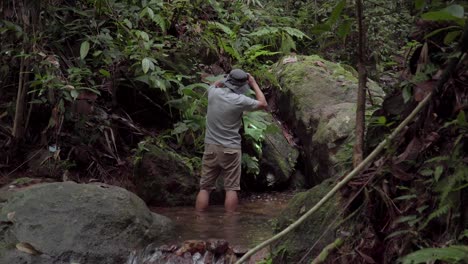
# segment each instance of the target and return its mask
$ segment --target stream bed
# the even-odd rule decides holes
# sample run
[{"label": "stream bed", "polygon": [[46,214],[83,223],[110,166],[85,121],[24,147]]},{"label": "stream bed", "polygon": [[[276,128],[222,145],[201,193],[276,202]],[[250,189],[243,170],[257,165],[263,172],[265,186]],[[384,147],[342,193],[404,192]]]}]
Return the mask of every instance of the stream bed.
[{"label": "stream bed", "polygon": [[164,239],[163,244],[180,244],[187,240],[225,239],[232,247],[250,248],[267,239],[273,234],[273,221],[281,212],[286,206],[289,200],[293,196],[293,192],[276,193],[254,194],[241,198],[237,213],[233,214],[225,214],[224,209],[222,205],[211,205],[207,211],[202,213],[197,213],[193,207],[172,207],[168,208],[158,207],[149,208],[154,212],[169,217],[175,224],[175,236]]}]

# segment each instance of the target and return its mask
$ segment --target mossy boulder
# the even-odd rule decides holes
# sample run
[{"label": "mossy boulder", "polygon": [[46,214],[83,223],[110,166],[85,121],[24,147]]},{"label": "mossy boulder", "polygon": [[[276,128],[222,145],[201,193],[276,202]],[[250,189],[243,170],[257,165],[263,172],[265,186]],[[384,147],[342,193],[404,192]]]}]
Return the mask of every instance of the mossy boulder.
[{"label": "mossy boulder", "polygon": [[189,166],[186,158],[169,149],[152,144],[146,144],[143,151],[138,155],[134,172],[136,189],[139,196],[149,204],[161,206],[188,205],[194,204],[195,198],[199,184],[199,178],[195,172],[199,168],[192,168]]},{"label": "mossy boulder", "polygon": [[122,188],[103,184],[79,184],[72,182],[38,184],[17,191],[4,203],[0,210],[0,263],[109,263],[125,263],[130,251],[151,242],[161,241],[171,234],[172,224],[168,218],[152,213],[141,199],[134,194]]},{"label": "mossy boulder", "polygon": [[263,143],[262,156],[260,163],[260,180],[259,184],[263,190],[286,187],[290,181],[295,171],[295,166],[298,160],[299,152],[295,147],[290,144],[283,134],[282,126],[271,116],[268,119],[275,128],[273,132],[265,134],[265,138]]},{"label": "mossy boulder", "polygon": [[[304,171],[307,176],[307,184],[311,186],[319,183],[324,179],[335,175],[348,168],[341,166],[336,154],[341,152],[351,140],[355,123],[355,117],[358,80],[350,71],[346,70],[339,64],[327,61],[316,55],[310,56],[297,56],[297,61],[286,63],[286,59],[277,63],[273,70],[277,77],[280,85],[275,92],[277,106],[280,117],[287,122],[289,126],[296,134],[301,143],[304,163]],[[379,104],[383,101],[384,92],[378,85],[369,80],[368,87],[374,104]]]},{"label": "mossy boulder", "polygon": [[[337,226],[341,219],[339,215],[340,206],[338,198],[335,196],[327,202],[315,213],[308,218],[298,227],[289,233],[273,246],[272,252],[276,255],[276,259],[278,263],[295,263],[304,256],[307,251],[310,259],[319,254],[322,249],[336,239],[335,235]],[[298,219],[317,203],[323,196],[330,191],[333,186],[334,180],[328,179],[319,184],[307,191],[296,194],[289,203],[286,209],[283,210],[277,220],[275,227],[275,232],[278,233]],[[333,223],[336,218],[337,222]],[[309,249],[313,248],[309,253]]]}]

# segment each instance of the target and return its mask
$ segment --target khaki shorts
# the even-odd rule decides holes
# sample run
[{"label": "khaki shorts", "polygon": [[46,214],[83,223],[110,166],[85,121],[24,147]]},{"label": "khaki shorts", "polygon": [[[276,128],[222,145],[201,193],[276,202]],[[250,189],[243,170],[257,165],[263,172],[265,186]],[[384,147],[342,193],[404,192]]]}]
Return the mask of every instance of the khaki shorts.
[{"label": "khaki shorts", "polygon": [[226,148],[222,146],[213,144],[205,144],[205,149],[202,161],[202,170],[200,182],[200,189],[205,190],[211,190],[216,189],[215,184],[218,177],[220,176],[224,177],[224,189],[228,191],[231,190],[240,190],[241,162],[241,149]]}]

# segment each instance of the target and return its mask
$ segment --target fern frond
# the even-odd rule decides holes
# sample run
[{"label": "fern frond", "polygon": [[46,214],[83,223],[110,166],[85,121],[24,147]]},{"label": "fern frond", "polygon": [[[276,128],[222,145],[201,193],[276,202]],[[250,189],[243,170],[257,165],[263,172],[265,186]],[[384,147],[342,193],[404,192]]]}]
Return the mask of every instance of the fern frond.
[{"label": "fern frond", "polygon": [[229,36],[230,37],[231,37],[235,36],[234,32],[227,26],[221,23],[217,22],[210,22],[208,23],[210,27],[210,28],[214,28],[219,29]]},{"label": "fern frond", "polygon": [[462,245],[455,245],[444,248],[427,248],[419,250],[408,255],[404,257],[400,261],[404,264],[411,264],[426,263],[437,260],[444,261],[450,263],[464,263],[468,258],[468,246]]},{"label": "fern frond", "polygon": [[279,28],[275,27],[271,27],[267,26],[265,27],[261,27],[257,30],[247,35],[250,37],[256,37],[271,36],[276,34],[280,32]]},{"label": "fern frond", "polygon": [[157,14],[153,16],[152,21],[159,26],[162,30],[164,33],[167,29],[167,25],[166,21],[161,15]]},{"label": "fern frond", "polygon": [[289,27],[282,27],[283,30],[287,32],[287,34],[293,37],[297,37],[299,39],[306,38],[310,40],[311,38],[308,36],[303,32],[298,29]]},{"label": "fern frond", "polygon": [[431,213],[428,217],[426,221],[419,227],[419,230],[421,230],[425,228],[429,223],[431,221],[436,218],[438,218],[448,213],[449,209],[451,209],[453,205],[452,203],[447,203]]}]

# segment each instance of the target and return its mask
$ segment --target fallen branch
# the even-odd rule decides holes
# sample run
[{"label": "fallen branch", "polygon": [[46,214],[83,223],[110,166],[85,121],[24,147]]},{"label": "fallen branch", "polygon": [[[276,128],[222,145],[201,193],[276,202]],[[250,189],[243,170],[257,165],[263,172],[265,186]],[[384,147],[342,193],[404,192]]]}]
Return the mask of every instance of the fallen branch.
[{"label": "fallen branch", "polygon": [[385,139],[373,150],[366,159],[365,159],[349,173],[339,182],[312,208],[284,230],[250,250],[235,263],[237,264],[241,264],[259,250],[278,240],[300,225],[311,215],[315,212],[325,203],[341,188],[345,185],[355,176],[367,167],[394,138],[403,130],[430,100],[432,97],[432,93],[429,93],[417,106],[405,120]]},{"label": "fallen branch", "polygon": [[360,163],[349,173],[313,207],[296,221],[279,233],[250,250],[234,264],[241,264],[258,251],[283,237],[301,224],[311,215],[315,212],[335,194],[339,189],[345,185],[355,176],[367,167],[380,153],[385,147],[389,143],[399,134],[428,103],[434,94],[439,92],[445,84],[463,56],[468,49],[468,23],[466,23],[459,47],[462,53],[457,57],[453,57],[450,61],[442,76],[438,82],[435,91],[428,94],[405,119],[401,122],[399,126],[370,153],[369,156]]},{"label": "fallen branch", "polygon": [[325,247],[322,251],[311,263],[312,264],[319,264],[324,262],[332,251],[338,248],[343,244],[344,240],[341,238],[337,238],[335,241]]}]

